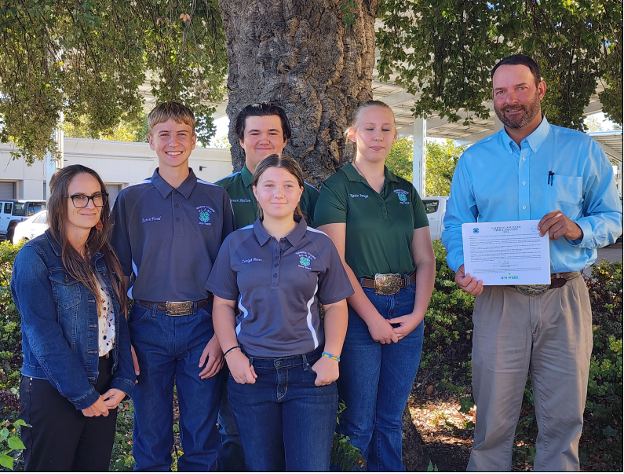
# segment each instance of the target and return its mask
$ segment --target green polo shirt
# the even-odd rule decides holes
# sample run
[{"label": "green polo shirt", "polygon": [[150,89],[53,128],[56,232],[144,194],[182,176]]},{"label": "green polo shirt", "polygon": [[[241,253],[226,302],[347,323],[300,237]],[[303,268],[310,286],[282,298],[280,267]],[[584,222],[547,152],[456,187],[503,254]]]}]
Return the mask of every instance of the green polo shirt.
[{"label": "green polo shirt", "polygon": [[[214,183],[225,189],[229,195],[233,210],[237,229],[253,224],[258,216],[258,208],[257,201],[253,193],[252,184],[253,175],[244,165],[242,170],[226,177]],[[300,208],[308,224],[312,226],[312,220],[314,213],[315,206],[319,196],[319,191],[311,185],[305,183],[304,190],[300,202]]]},{"label": "green polo shirt", "polygon": [[410,274],[415,268],[411,248],[414,229],[428,226],[428,221],[423,203],[413,185],[404,179],[396,176],[385,167],[385,179],[381,192],[377,193],[355,169],[351,163],[347,163],[343,168],[323,183],[315,211],[314,220],[316,226],[335,223],[346,223],[345,260],[354,272],[357,278],[372,278],[377,273],[391,273]]}]

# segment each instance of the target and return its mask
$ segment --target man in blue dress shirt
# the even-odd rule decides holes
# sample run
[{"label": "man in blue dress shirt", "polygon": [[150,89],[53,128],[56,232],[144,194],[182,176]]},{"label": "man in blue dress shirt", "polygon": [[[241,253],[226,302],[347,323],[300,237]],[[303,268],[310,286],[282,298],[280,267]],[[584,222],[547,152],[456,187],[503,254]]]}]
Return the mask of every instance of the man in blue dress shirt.
[{"label": "man in blue dress shirt", "polygon": [[[581,434],[592,346],[592,318],[588,292],[580,272],[596,260],[596,249],[614,242],[622,231],[622,212],[611,165],[600,146],[586,134],[549,124],[541,112],[540,102],[547,90],[537,64],[529,57],[518,54],[502,59],[492,70],[494,108],[505,129],[468,148],[459,161],[453,179],[442,239],[448,251],[447,262],[456,273],[455,281],[462,289],[475,296],[472,367],[473,373],[473,392],[477,406],[475,438],[467,470],[510,470],[513,440],[521,406],[527,375],[530,371],[539,431],[536,444],[535,470],[579,470],[578,443]],[[551,285],[484,286],[481,281],[464,272],[461,225],[467,222],[490,222],[538,219],[540,235],[550,235]]]}]

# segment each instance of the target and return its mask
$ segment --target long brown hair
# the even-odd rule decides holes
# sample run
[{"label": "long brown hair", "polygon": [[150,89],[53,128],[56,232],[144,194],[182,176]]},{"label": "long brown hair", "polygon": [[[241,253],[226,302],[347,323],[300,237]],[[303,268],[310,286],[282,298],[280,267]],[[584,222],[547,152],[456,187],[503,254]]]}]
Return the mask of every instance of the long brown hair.
[{"label": "long brown hair", "polygon": [[85,258],[68,242],[66,229],[68,198],[65,197],[71,182],[77,175],[85,173],[91,175],[98,181],[102,193],[106,193],[106,186],[98,174],[90,168],[80,165],[71,165],[56,171],[50,180],[50,195],[47,208],[47,219],[52,237],[60,244],[62,252],[61,257],[64,268],[71,276],[85,285],[94,295],[99,307],[99,292],[96,271],[93,265],[92,256],[98,252],[102,253],[116,295],[120,303],[120,312],[125,312],[127,302],[124,290],[122,267],[109,242],[109,238],[112,227],[108,202],[106,199],[101,210],[102,231],[92,227],[85,245]]},{"label": "long brown hair", "polygon": [[[298,163],[292,158],[286,155],[280,154],[272,154],[263,159],[256,167],[252,180],[252,186],[257,188],[258,182],[261,176],[267,169],[272,167],[285,169],[288,172],[296,179],[300,188],[304,188],[305,185],[302,170]],[[304,217],[298,202],[294,212],[295,217],[296,216]],[[264,220],[263,210],[258,202],[258,213],[260,220]]]}]

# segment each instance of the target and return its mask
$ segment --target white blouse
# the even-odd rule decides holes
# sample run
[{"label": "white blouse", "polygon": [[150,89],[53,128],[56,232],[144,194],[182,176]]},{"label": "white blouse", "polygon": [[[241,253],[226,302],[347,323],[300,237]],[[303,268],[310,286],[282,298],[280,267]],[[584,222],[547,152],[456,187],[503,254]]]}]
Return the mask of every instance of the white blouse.
[{"label": "white blouse", "polygon": [[112,298],[108,291],[104,282],[98,274],[100,300],[98,318],[98,332],[99,336],[98,340],[99,344],[99,356],[101,357],[105,355],[114,347],[115,339],[115,316]]}]

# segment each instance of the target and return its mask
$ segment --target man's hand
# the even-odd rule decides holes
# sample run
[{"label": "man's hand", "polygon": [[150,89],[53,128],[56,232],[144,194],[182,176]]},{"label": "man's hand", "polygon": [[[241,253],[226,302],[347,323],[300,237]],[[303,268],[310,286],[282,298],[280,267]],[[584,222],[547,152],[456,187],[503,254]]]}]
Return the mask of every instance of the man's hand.
[{"label": "man's hand", "polygon": [[459,287],[468,293],[475,296],[480,295],[483,291],[483,284],[482,280],[477,280],[477,278],[464,273],[464,265],[461,265],[457,271],[455,275],[455,281]]},{"label": "man's hand", "polygon": [[551,241],[564,237],[569,241],[580,239],[583,237],[583,233],[580,227],[560,211],[554,211],[545,215],[540,221],[538,225],[538,229],[540,232],[540,237],[544,236],[549,231]]},{"label": "man's hand", "polygon": [[[135,373],[136,377],[140,375],[140,370],[139,366],[138,361],[134,347],[131,344],[131,351],[133,362]],[[135,383],[138,383],[138,381],[135,381]]]},{"label": "man's hand", "polygon": [[203,351],[199,361],[199,368],[204,367],[199,374],[201,379],[209,378],[217,374],[222,369],[224,362],[223,353],[217,338],[215,334],[207,344]]}]

